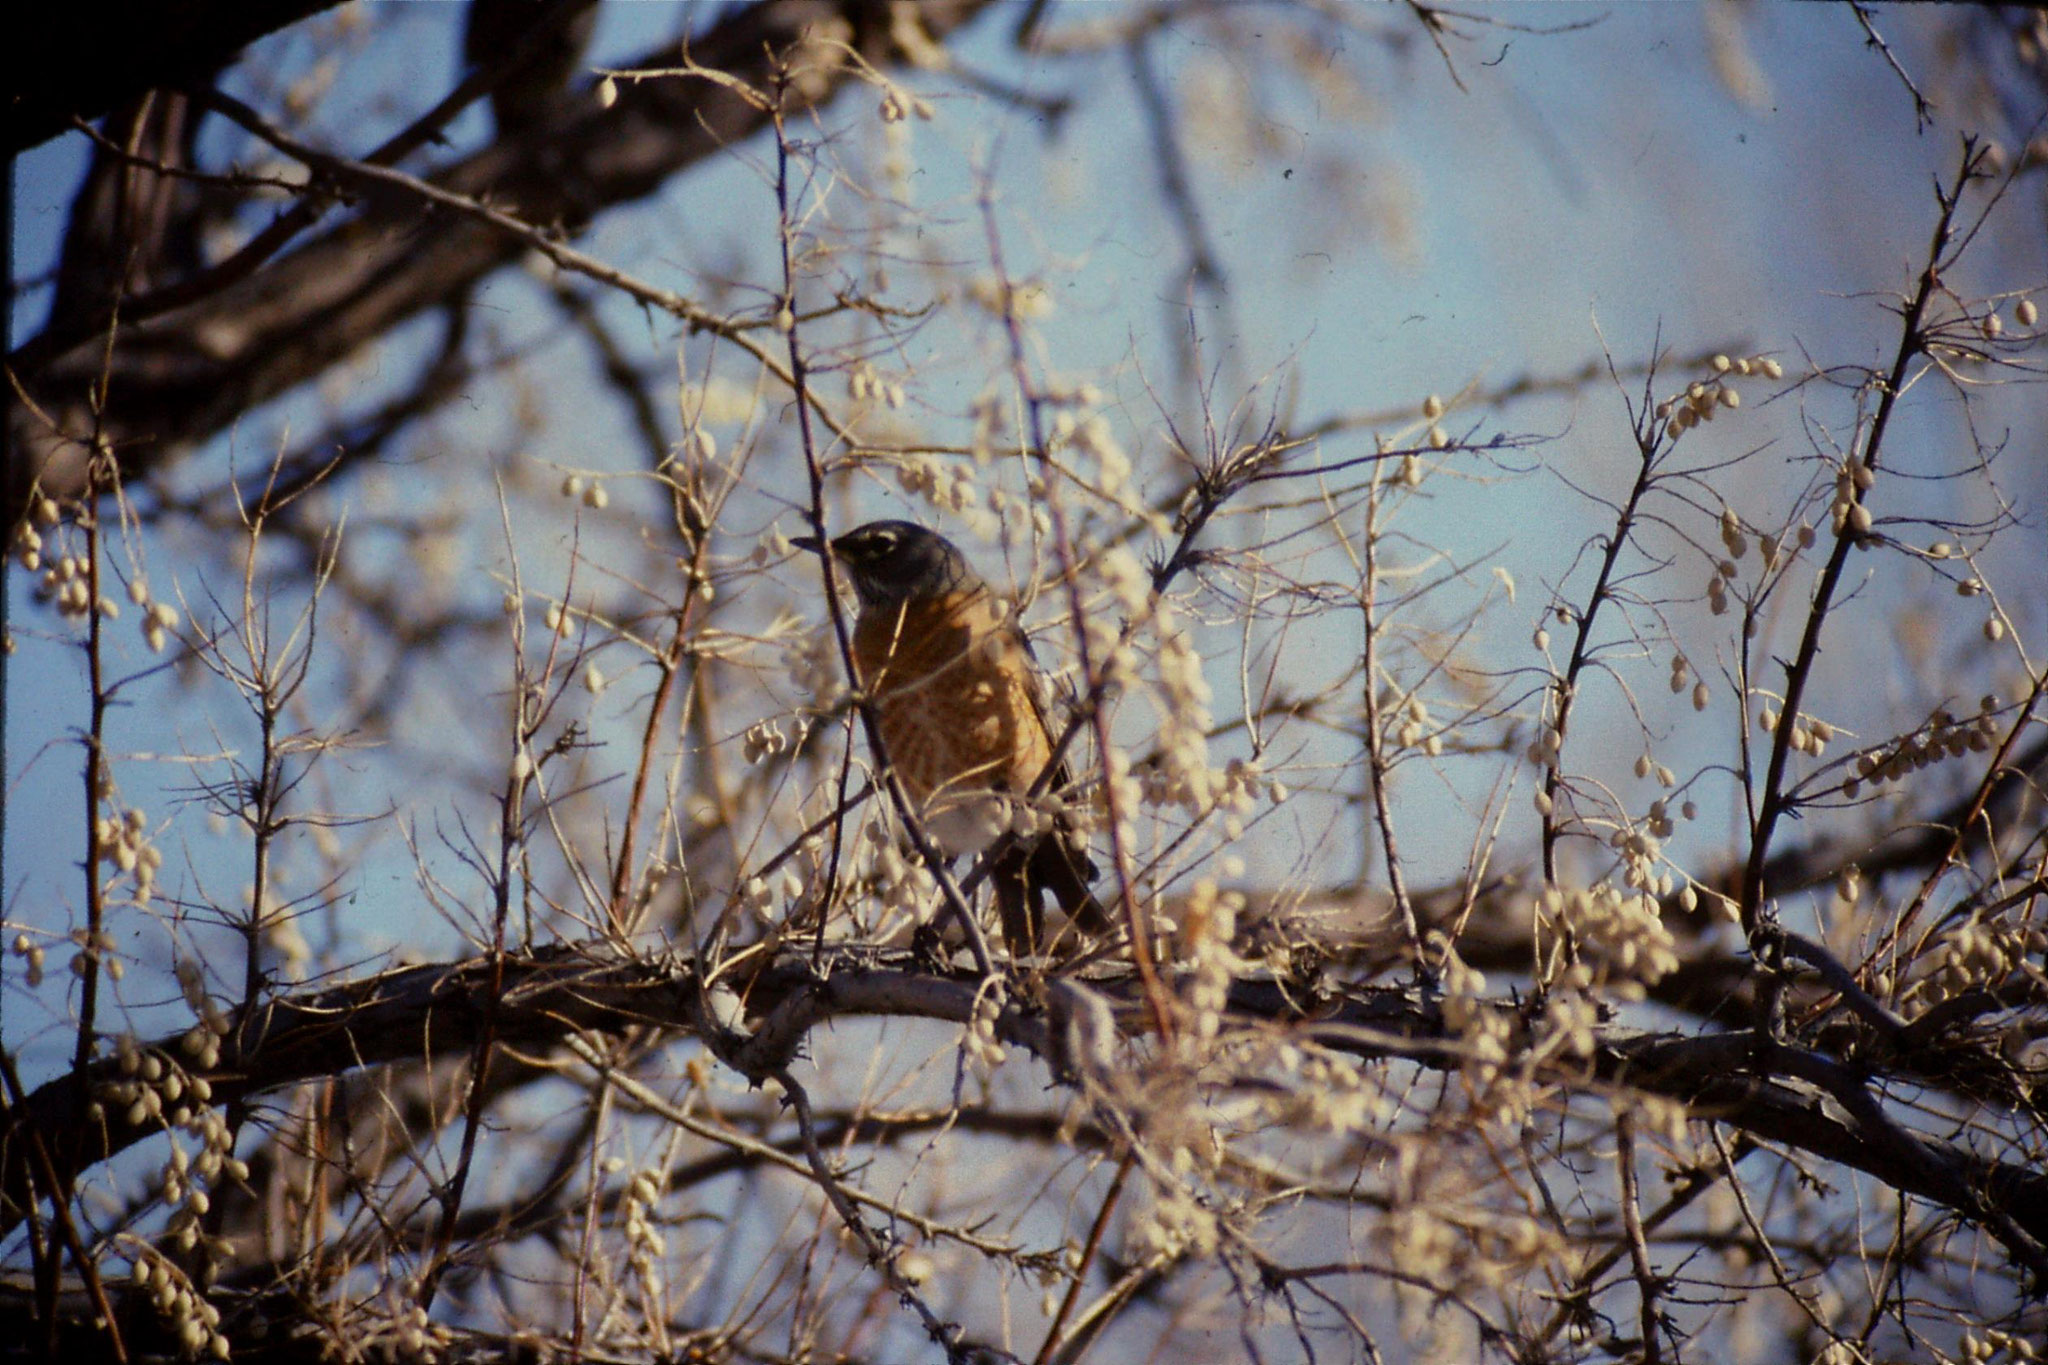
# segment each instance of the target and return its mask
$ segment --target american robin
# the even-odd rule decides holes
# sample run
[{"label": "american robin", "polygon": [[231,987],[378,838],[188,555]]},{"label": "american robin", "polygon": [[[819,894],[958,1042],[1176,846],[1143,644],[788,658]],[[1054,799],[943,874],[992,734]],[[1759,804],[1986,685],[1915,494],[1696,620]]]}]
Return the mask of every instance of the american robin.
[{"label": "american robin", "polygon": [[[1045,715],[1044,685],[1025,634],[952,542],[916,522],[886,520],[867,523],[829,542],[832,553],[850,577],[860,603],[851,647],[860,685],[871,700],[887,757],[933,842],[948,856],[978,855],[1011,828],[1020,802],[1052,758],[1053,736]],[[1028,955],[1043,943],[1043,896],[1049,891],[1069,920],[1088,933],[1102,933],[1110,921],[1088,887],[1097,872],[1072,824],[1057,816],[1047,830],[1016,839],[989,870],[1005,941],[1013,956]],[[1056,792],[1071,780],[1063,761],[1049,785]],[[821,548],[815,537],[792,542],[815,552]]]}]

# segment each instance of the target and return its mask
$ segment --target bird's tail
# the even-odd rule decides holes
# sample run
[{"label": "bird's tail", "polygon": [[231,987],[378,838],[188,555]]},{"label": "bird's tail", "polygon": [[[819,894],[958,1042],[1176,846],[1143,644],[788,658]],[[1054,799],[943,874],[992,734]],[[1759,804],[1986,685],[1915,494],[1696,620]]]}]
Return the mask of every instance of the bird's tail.
[{"label": "bird's tail", "polygon": [[1056,828],[1031,849],[1026,875],[1031,886],[1049,891],[1069,920],[1082,932],[1098,936],[1111,928],[1110,916],[1090,888],[1099,871],[1070,830]]},{"label": "bird's tail", "polygon": [[989,871],[1005,943],[1013,958],[1034,955],[1045,945],[1043,900],[1048,892],[1077,931],[1093,937],[1109,931],[1111,918],[1089,888],[1098,871],[1070,830],[1058,827],[1029,847],[1012,847]]}]

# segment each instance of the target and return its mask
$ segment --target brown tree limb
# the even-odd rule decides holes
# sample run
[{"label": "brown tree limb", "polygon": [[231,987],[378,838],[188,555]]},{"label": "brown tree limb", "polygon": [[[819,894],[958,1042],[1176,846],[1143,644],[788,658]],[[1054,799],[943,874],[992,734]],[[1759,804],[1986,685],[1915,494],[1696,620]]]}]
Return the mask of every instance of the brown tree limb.
[{"label": "brown tree limb", "polygon": [[[123,329],[105,383],[121,400],[103,432],[129,479],[185,451],[256,407],[342,362],[405,320],[446,302],[527,249],[524,241],[470,215],[423,213],[412,196],[366,197],[352,216],[322,237],[176,310]],[[622,83],[610,108],[593,100],[523,135],[504,138],[428,177],[433,185],[461,196],[489,199],[530,223],[583,222],[604,208],[644,198],[680,172],[763,128],[769,113],[726,82],[666,77]],[[686,46],[650,52],[637,66],[662,69],[688,64],[765,90],[774,71],[793,67],[804,73],[791,98],[821,103],[858,69],[849,52],[877,69],[903,60],[885,7],[854,0],[766,0],[739,10]],[[83,493],[89,388],[101,375],[102,349],[88,342],[48,356],[49,340],[34,337],[8,359],[15,378],[52,420],[44,424],[28,403],[10,403],[10,435],[16,454],[0,499],[0,526],[14,524],[31,484],[60,499]],[[917,19],[928,38],[942,40],[980,11],[987,0],[944,0],[918,6]],[[316,183],[308,193],[325,197],[331,188]]]},{"label": "brown tree limb", "polygon": [[27,5],[9,15],[10,77],[6,147],[11,156],[69,130],[75,118],[94,119],[144,91],[218,70],[251,42],[334,6],[339,0],[134,0],[116,5]]},{"label": "brown tree limb", "polygon": [[[652,1025],[684,1032],[701,1031],[700,983],[689,965],[622,958],[598,948],[560,947],[539,952],[402,968],[366,980],[275,1000],[244,1021],[207,1077],[216,1106],[310,1079],[472,1047],[487,1021],[504,1045],[535,1050],[558,1046],[577,1033]],[[1693,1035],[1606,1026],[1587,1057],[1539,1059],[1525,1036],[1510,1051],[1536,1065],[1537,1081],[1602,1100],[1619,1087],[1676,1101],[1696,1117],[1857,1170],[1987,1229],[2018,1263],[2048,1278],[2048,1175],[1902,1128],[1863,1079],[1828,1057],[1776,1043],[1757,1031]],[[837,1018],[890,1016],[967,1023],[975,1016],[977,978],[884,965],[854,953],[821,976],[800,956],[769,960],[721,978],[768,1027],[721,1050],[759,1080],[785,1068],[808,1029]],[[1452,1070],[1463,1063],[1463,1040],[1448,1028],[1438,999],[1412,989],[1358,986],[1309,1007],[1278,984],[1250,981],[1235,986],[1229,1004],[1236,1017],[1287,1025],[1361,1058]],[[50,1080],[11,1109],[0,1128],[0,1235],[16,1226],[45,1187],[33,1169],[31,1134],[40,1134],[58,1178],[70,1178],[162,1130],[160,1118],[132,1123],[111,1104],[84,1126],[69,1121],[82,1092],[98,1095],[122,1076],[117,1058]],[[995,1021],[998,1038],[1031,1051],[1062,1078],[1074,1074],[1064,1037],[1040,1015],[1012,1005]],[[1136,987],[1128,972],[1093,986],[1116,1001],[1127,1027],[1139,1022]],[[166,1039],[153,1051],[177,1057],[177,1039]]]}]

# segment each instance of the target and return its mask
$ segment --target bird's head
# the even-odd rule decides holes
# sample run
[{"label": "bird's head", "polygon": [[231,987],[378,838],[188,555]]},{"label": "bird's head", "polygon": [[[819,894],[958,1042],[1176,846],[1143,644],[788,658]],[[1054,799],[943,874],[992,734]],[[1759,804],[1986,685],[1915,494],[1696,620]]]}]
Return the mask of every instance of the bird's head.
[{"label": "bird's head", "polygon": [[[952,542],[927,527],[906,520],[882,520],[865,524],[830,541],[831,553],[846,569],[863,609],[893,608],[910,601],[973,586],[978,582],[964,555]],[[791,543],[814,552],[820,547],[816,537],[800,537]]]}]

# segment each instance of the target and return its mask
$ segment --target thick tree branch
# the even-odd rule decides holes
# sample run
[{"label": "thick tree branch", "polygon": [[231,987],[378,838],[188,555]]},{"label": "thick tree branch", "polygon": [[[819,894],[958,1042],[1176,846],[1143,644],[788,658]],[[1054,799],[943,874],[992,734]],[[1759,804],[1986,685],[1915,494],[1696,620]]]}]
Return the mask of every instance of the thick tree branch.
[{"label": "thick tree branch", "polygon": [[[123,327],[109,366],[100,341],[34,337],[9,358],[12,375],[51,418],[45,424],[27,403],[10,402],[10,436],[17,454],[0,497],[0,527],[14,524],[31,483],[60,498],[81,494],[90,420],[89,389],[102,378],[121,400],[108,411],[103,433],[130,478],[180,453],[258,406],[338,364],[410,318],[456,297],[482,277],[525,253],[527,243],[472,215],[423,213],[412,196],[366,197],[351,217],[324,236],[185,307]],[[648,196],[675,174],[760,130],[769,112],[725,82],[668,76],[623,84],[609,109],[593,99],[524,135],[504,138],[429,177],[440,190],[490,201],[531,224],[581,223],[602,209]],[[888,7],[856,0],[767,0],[740,10],[683,49],[653,51],[635,65],[662,70],[691,64],[761,90],[778,69],[795,69],[791,98],[821,103],[857,69],[850,53],[878,69],[902,60]],[[977,13],[987,0],[945,0],[916,9],[926,37],[940,41]],[[316,182],[308,195],[329,196],[335,187]]]},{"label": "thick tree branch", "polygon": [[75,118],[91,120],[146,90],[204,76],[227,64],[249,43],[334,6],[339,0],[132,0],[114,5],[20,5],[9,16],[10,73],[7,149],[11,156],[69,130]]},{"label": "thick tree branch", "polygon": [[[244,1022],[207,1078],[215,1105],[354,1069],[459,1052],[474,1043],[487,1017],[498,1041],[523,1050],[545,1050],[585,1031],[616,1033],[641,1025],[694,1033],[702,1027],[699,983],[690,967],[566,946],[529,955],[402,968],[368,980],[275,1001]],[[2048,1277],[2048,1176],[1909,1131],[1888,1116],[1876,1092],[1831,1058],[1776,1044],[1754,1031],[1689,1036],[1608,1026],[1585,1058],[1542,1057],[1521,1034],[1510,1055],[1535,1064],[1537,1081],[1598,1098],[1622,1087],[1681,1103],[1691,1115],[1852,1168],[1988,1229],[2020,1264]],[[751,1038],[727,1038],[720,1050],[764,1077],[786,1065],[809,1028],[838,1017],[887,1016],[969,1023],[977,1010],[975,978],[872,964],[852,955],[821,975],[800,955],[764,962],[744,980],[721,978],[766,1025]],[[1234,987],[1229,1008],[1243,1019],[1283,1024],[1365,1059],[1453,1069],[1464,1061],[1463,1039],[1447,1026],[1439,998],[1410,989],[1360,986],[1305,1009],[1299,997],[1275,984],[1253,981]],[[72,1123],[81,1085],[97,1096],[124,1076],[117,1058],[48,1082],[11,1109],[0,1129],[0,1234],[18,1225],[48,1178],[30,1158],[37,1133],[59,1178],[70,1178],[163,1129],[157,1117],[132,1123],[115,1103],[87,1126]],[[1034,1053],[1062,1078],[1076,1074],[1064,1035],[1044,1016],[1013,1005],[996,1020],[998,1038]],[[1091,984],[1115,1004],[1126,1029],[1140,1023],[1135,982],[1127,975]],[[173,1038],[153,1049],[167,1059],[181,1055]]]}]

